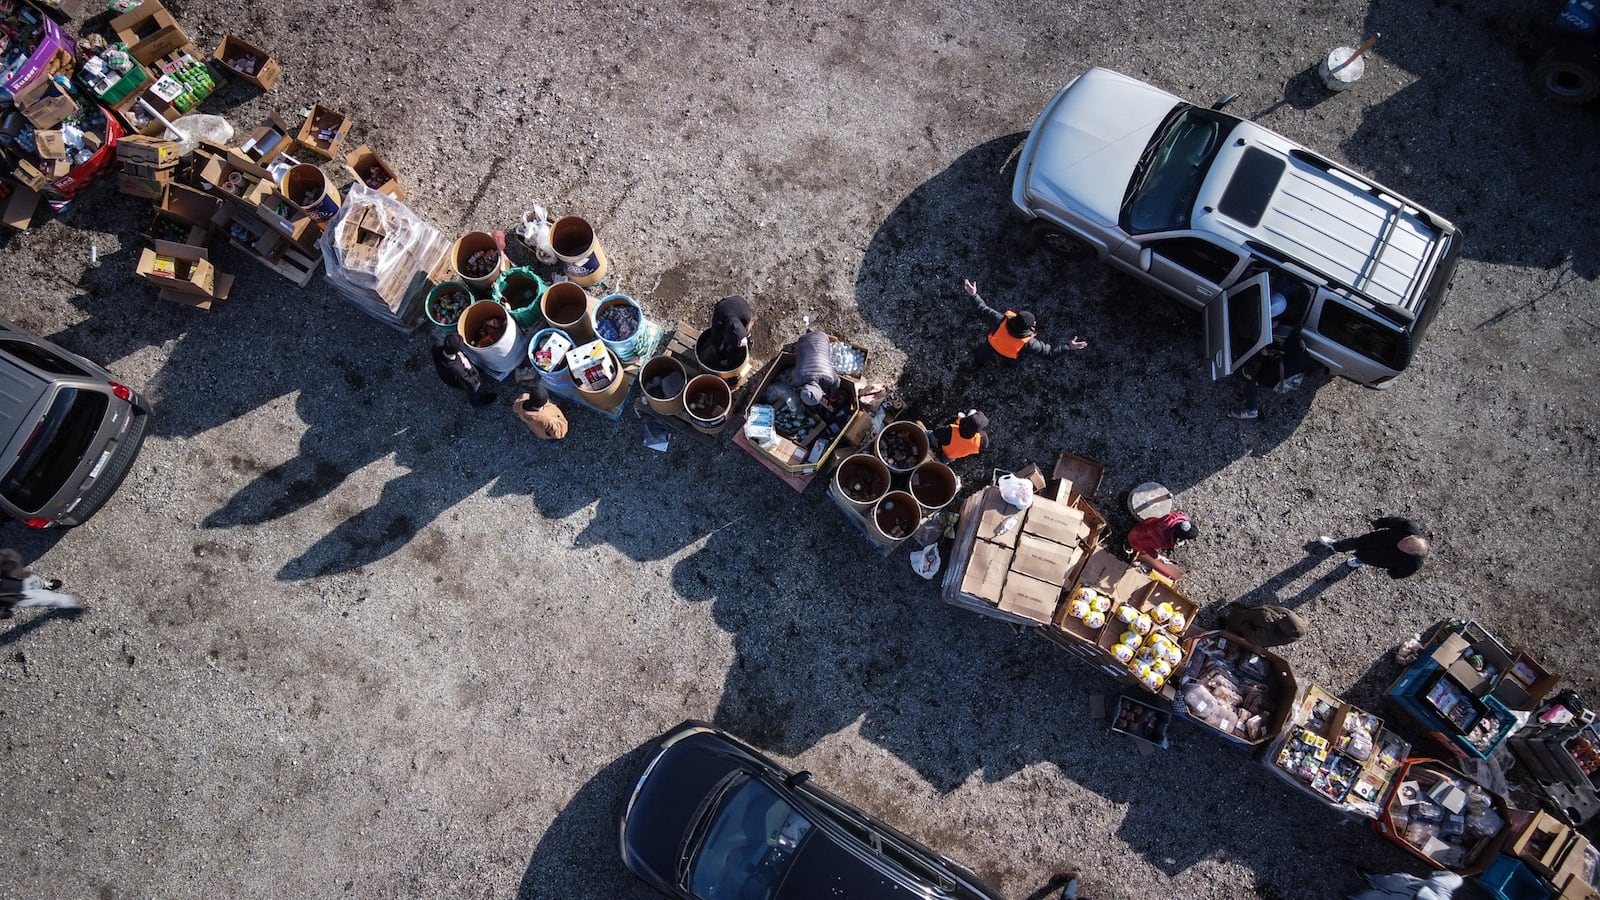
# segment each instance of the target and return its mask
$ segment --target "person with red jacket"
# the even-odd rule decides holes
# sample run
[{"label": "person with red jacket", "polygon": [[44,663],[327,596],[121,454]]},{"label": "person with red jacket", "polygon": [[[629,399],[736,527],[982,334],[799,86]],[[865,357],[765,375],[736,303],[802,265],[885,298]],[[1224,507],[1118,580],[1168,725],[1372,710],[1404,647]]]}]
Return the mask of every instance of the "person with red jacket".
[{"label": "person with red jacket", "polygon": [[1025,353],[1050,358],[1058,357],[1068,350],[1081,350],[1087,348],[1087,343],[1075,337],[1064,346],[1055,347],[1037,338],[1035,330],[1035,318],[1031,312],[1009,310],[1001,311],[987,305],[979,294],[977,283],[963,278],[963,288],[972,298],[980,315],[992,328],[984,341],[977,345],[974,354],[974,365],[981,366],[997,359],[1013,365],[1017,364]]},{"label": "person with red jacket", "polygon": [[1174,511],[1159,517],[1146,519],[1130,530],[1126,544],[1132,551],[1154,557],[1198,536],[1198,529],[1186,514]]}]

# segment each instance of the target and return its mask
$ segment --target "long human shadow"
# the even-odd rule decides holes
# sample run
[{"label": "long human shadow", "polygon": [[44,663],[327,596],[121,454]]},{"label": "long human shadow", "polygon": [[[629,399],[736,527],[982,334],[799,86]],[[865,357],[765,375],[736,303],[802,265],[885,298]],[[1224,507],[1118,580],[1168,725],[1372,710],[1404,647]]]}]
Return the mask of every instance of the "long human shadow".
[{"label": "long human shadow", "polygon": [[7,647],[53,622],[60,620],[71,622],[76,621],[85,613],[81,610],[49,609],[37,612],[29,619],[28,614],[35,611],[28,609],[15,611],[13,620],[1,620],[15,623],[0,634],[0,647]]},{"label": "long human shadow", "polygon": [[[822,496],[801,495],[790,505],[735,528],[709,534],[701,547],[674,564],[674,591],[692,602],[710,603],[713,620],[732,636],[734,652],[714,718],[720,725],[774,754],[797,756],[828,736],[849,728],[902,762],[943,795],[974,780],[997,785],[1042,762],[1054,765],[1067,777],[1126,811],[1116,836],[1157,869],[1175,875],[1205,859],[1227,858],[1253,870],[1258,890],[1305,898],[1294,865],[1277,853],[1287,843],[1326,856],[1329,867],[1350,870],[1367,859],[1403,868],[1403,857],[1376,838],[1351,841],[1337,816],[1312,800],[1275,802],[1289,790],[1249,758],[1196,728],[1174,723],[1172,750],[1146,758],[1088,713],[1089,694],[1114,695],[1123,688],[1046,640],[941,604],[933,586],[912,574],[904,553],[881,558]],[[911,821],[895,823],[975,869],[1010,895],[1026,894],[1056,865],[1024,871],[996,867],[957,829]],[[848,773],[829,772],[827,787],[872,811],[900,806],[880,785]],[[1207,830],[1173,829],[1169,813],[1152,796],[1182,796],[1186,815],[1209,824]],[[839,578],[841,572],[875,572],[873,578]]]},{"label": "long human shadow", "polygon": [[[1359,127],[1340,147],[1349,159],[1387,185],[1452,219],[1467,236],[1464,254],[1468,259],[1542,269],[1567,269],[1587,281],[1600,275],[1600,218],[1596,212],[1594,167],[1577,162],[1591,158],[1600,136],[1600,118],[1593,109],[1564,106],[1541,95],[1530,76],[1547,42],[1558,6],[1498,0],[1464,4],[1421,4],[1398,0],[1374,0],[1367,13],[1365,31],[1382,33],[1376,65],[1397,65],[1416,77],[1401,90],[1367,108]],[[1522,298],[1507,297],[1506,310],[1515,310]],[[1353,95],[1368,87],[1358,82]]]},{"label": "long human shadow", "polygon": [[[1095,261],[1066,261],[1039,248],[1008,210],[1015,163],[1010,157],[1027,135],[1019,133],[995,138],[966,151],[903,198],[879,226],[868,245],[857,276],[855,304],[861,316],[909,355],[899,386],[906,397],[940,397],[939,416],[978,405],[990,416],[992,443],[1021,460],[1049,460],[1063,447],[1102,462],[1111,476],[1101,492],[1110,496],[1144,480],[1157,480],[1177,492],[1198,483],[1242,456],[1265,454],[1289,437],[1302,421],[1322,380],[1286,397],[1268,396],[1260,420],[1240,423],[1225,414],[1242,402],[1237,383],[1212,383],[1205,362],[1201,316]],[[1034,311],[1041,338],[1054,344],[1081,335],[1090,348],[1052,361],[1029,360],[1017,368],[968,369],[971,352],[985,332],[960,284],[963,276],[976,280],[990,305]]]},{"label": "long human shadow", "polygon": [[1235,603],[1246,606],[1272,605],[1295,608],[1305,604],[1345,578],[1353,571],[1342,560],[1335,562],[1327,572],[1313,580],[1293,595],[1281,596],[1284,590],[1315,569],[1328,565],[1334,558],[1332,552],[1313,543],[1307,546],[1305,556],[1271,576],[1260,585],[1238,598]]}]

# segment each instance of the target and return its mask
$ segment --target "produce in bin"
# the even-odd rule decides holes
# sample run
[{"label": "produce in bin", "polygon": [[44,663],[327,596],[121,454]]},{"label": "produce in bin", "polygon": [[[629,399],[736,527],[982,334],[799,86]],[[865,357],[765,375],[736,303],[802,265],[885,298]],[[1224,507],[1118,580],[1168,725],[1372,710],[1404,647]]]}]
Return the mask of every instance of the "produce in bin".
[{"label": "produce in bin", "polygon": [[485,319],[479,326],[472,342],[473,346],[480,349],[493,346],[504,336],[506,328],[506,320],[502,315]]}]

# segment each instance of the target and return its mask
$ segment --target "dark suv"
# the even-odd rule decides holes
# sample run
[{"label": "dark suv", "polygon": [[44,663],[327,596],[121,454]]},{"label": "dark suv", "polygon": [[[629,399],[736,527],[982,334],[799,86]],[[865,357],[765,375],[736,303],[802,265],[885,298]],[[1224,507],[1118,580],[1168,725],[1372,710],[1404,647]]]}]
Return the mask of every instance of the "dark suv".
[{"label": "dark suv", "polygon": [[148,411],[141,397],[94,363],[0,319],[0,457],[0,511],[32,527],[75,526],[88,520],[107,500],[125,478],[139,452],[147,426]]}]

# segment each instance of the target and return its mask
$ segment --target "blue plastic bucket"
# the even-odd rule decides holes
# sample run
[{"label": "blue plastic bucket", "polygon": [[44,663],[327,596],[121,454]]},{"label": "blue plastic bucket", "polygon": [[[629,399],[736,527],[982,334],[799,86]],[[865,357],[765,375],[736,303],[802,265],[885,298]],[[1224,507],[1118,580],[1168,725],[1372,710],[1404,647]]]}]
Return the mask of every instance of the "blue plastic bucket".
[{"label": "blue plastic bucket", "polygon": [[[618,293],[608,295],[602,298],[591,313],[594,330],[606,347],[613,351],[625,366],[643,356],[648,348],[646,337],[650,329],[639,304],[630,296]],[[617,330],[620,324],[626,335]]]},{"label": "blue plastic bucket", "polygon": [[558,366],[552,371],[543,370],[535,360],[535,352],[550,335],[560,335],[570,342],[572,337],[561,329],[545,328],[534,333],[528,345],[528,361],[541,380],[547,387],[559,390],[571,390],[574,386],[566,360],[566,353],[562,354]]}]

